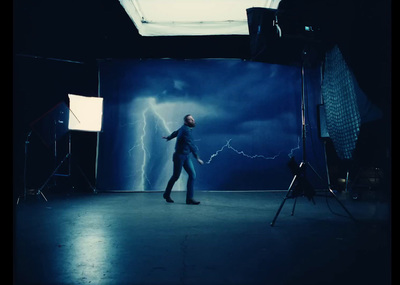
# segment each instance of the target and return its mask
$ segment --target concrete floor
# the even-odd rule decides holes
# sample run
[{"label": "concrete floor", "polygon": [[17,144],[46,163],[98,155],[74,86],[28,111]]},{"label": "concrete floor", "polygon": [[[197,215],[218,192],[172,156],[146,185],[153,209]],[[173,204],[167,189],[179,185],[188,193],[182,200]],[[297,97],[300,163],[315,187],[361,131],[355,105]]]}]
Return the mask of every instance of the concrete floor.
[{"label": "concrete floor", "polygon": [[[315,206],[305,198],[298,198],[295,215],[290,215],[294,199],[287,201],[273,228],[269,225],[285,193],[280,192],[198,192],[194,196],[202,202],[199,206],[185,204],[185,192],[172,192],[173,204],[164,203],[161,193],[101,193],[96,195],[72,193],[50,196],[47,203],[40,199],[23,201],[15,208],[14,235],[14,284],[273,284],[391,284],[391,252],[390,213],[388,203],[373,201],[353,201],[344,196],[339,197],[358,221],[354,222],[348,218],[335,200],[317,197]],[[345,216],[333,214],[330,210]]]}]

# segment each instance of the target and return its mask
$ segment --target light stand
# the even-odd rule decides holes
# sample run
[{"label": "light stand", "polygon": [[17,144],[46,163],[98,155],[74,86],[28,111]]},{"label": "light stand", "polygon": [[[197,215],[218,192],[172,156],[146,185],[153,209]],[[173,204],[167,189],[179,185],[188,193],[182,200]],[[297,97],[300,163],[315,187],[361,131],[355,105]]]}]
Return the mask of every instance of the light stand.
[{"label": "light stand", "polygon": [[[23,186],[24,188],[22,198],[23,196],[25,202],[27,195],[27,184],[26,180],[27,174],[27,167],[28,149],[28,144],[30,143],[29,140],[32,133],[30,130],[25,141],[24,154],[24,160],[23,179]],[[18,205],[21,197],[21,196],[22,195],[18,196],[16,204]],[[43,197],[45,198],[44,195]]]},{"label": "light stand", "polygon": [[[64,163],[71,155],[71,136],[69,132],[69,148],[68,146],[69,151],[68,152],[62,160],[55,168],[54,170],[44,183],[37,191],[37,195],[41,194],[44,199],[46,202],[48,201],[42,191],[44,188],[50,181],[54,176],[60,176],[57,172],[59,169]],[[62,175],[65,176],[69,176],[70,174],[70,173],[67,175]],[[55,148],[55,154],[56,152],[56,146]],[[70,167],[69,165],[69,169],[70,171]],[[56,145],[56,142],[55,143]]]},{"label": "light stand", "polygon": [[[48,185],[52,178],[56,176],[71,177],[72,174],[71,169],[71,165],[74,160],[72,160],[72,152],[71,133],[69,123],[70,118],[69,114],[72,113],[78,123],[82,122],[76,116],[74,112],[62,102],[58,104],[45,114],[31,124],[31,127],[35,127],[36,132],[37,132],[45,145],[49,147],[52,144],[54,144],[54,169],[42,185],[37,190],[34,194],[39,195],[47,202],[48,200],[42,190]],[[68,148],[67,153],[59,163],[57,159],[58,155],[57,141],[68,131]],[[24,175],[23,179],[24,187],[23,195],[18,197],[17,204],[18,206],[21,196],[26,200],[27,194],[27,167],[28,149],[29,139],[32,131],[30,131],[25,142],[25,150]],[[82,175],[86,182],[95,194],[98,193],[96,189],[91,183],[81,168],[76,164],[77,168]],[[58,172],[62,165],[69,161],[67,173],[60,173]],[[75,129],[77,130],[81,130],[85,131],[85,129]]]},{"label": "light stand", "polygon": [[[41,187],[37,190],[37,195],[41,194],[43,198],[44,198],[46,202],[48,201],[44,195],[42,191],[44,188],[50,181],[54,176],[60,176],[69,177],[72,175],[71,170],[71,161],[73,162],[72,158],[71,143],[71,132],[69,132],[68,136],[68,152],[58,165],[56,166],[54,170]],[[78,165],[78,169],[91,189],[96,195],[97,191],[96,188],[92,186],[92,185],[87,177],[80,167]],[[69,161],[68,170],[68,174],[63,174],[57,173],[60,168],[68,159]]]},{"label": "light stand", "polygon": [[[303,195],[306,196],[315,204],[313,199],[314,191],[309,183],[306,178],[306,170],[308,166],[323,182],[323,178],[319,175],[307,160],[306,149],[306,115],[305,92],[305,87],[304,82],[305,76],[304,59],[307,55],[307,51],[305,49],[302,51],[301,74],[301,105],[302,127],[302,160],[298,167],[296,164],[293,168],[293,163],[295,163],[293,157],[289,164],[292,164],[292,170],[294,175],[285,196],[282,201],[270,225],[274,226],[277,219],[287,199],[295,198],[291,214],[293,216],[297,200],[297,196],[298,197]],[[336,200],[345,211],[352,220],[355,221],[355,219],[347,209],[341,202],[337,197],[330,187],[329,175],[328,166],[326,164],[328,181],[328,189],[326,189],[328,195],[330,195],[336,199]],[[294,187],[297,182],[300,189],[296,191]],[[326,159],[326,148],[325,151],[325,164],[327,163]]]}]

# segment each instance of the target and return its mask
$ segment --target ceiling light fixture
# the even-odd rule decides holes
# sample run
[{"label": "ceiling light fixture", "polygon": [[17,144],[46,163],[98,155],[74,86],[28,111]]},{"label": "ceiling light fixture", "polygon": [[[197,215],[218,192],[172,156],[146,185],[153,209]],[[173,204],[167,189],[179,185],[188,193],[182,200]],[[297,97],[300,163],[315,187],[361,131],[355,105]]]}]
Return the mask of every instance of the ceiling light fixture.
[{"label": "ceiling light fixture", "polygon": [[126,12],[134,23],[140,35],[145,36],[178,36],[225,35],[249,35],[247,20],[246,9],[252,7],[277,8],[280,0],[175,0],[119,0]]}]

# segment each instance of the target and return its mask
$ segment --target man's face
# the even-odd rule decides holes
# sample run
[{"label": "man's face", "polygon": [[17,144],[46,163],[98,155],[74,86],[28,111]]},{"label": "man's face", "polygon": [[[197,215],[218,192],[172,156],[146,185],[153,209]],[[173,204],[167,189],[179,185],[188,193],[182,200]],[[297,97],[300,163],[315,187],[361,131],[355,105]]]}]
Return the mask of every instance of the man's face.
[{"label": "man's face", "polygon": [[194,126],[195,128],[195,121],[193,117],[192,116],[188,116],[186,119],[186,125],[188,125],[188,126],[193,128]]}]

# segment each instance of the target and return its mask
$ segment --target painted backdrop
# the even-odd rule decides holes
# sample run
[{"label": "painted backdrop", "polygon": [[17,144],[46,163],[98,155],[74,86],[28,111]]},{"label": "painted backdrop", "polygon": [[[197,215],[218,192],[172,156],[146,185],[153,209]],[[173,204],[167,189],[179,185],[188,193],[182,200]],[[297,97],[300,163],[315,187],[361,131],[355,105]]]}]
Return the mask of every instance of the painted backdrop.
[{"label": "painted backdrop", "polygon": [[[176,60],[168,59],[149,60],[115,60],[99,62],[100,72],[100,96],[104,98],[103,123],[102,131],[99,135],[97,167],[97,189],[102,190],[164,190],[168,180],[172,174],[172,157],[176,140],[167,141],[161,139],[181,127],[185,114],[192,114],[197,124],[193,131],[194,139],[205,165],[200,165],[193,159],[197,174],[195,190],[236,190],[287,189],[293,176],[286,164],[293,155],[299,163],[302,159],[301,118],[301,73],[299,67],[285,66],[231,59]],[[325,177],[323,148],[317,132],[316,106],[320,103],[320,86],[318,69],[306,72],[307,158],[321,176]],[[187,174],[183,171],[173,190],[185,190]],[[322,181],[312,179],[317,187]]]}]

